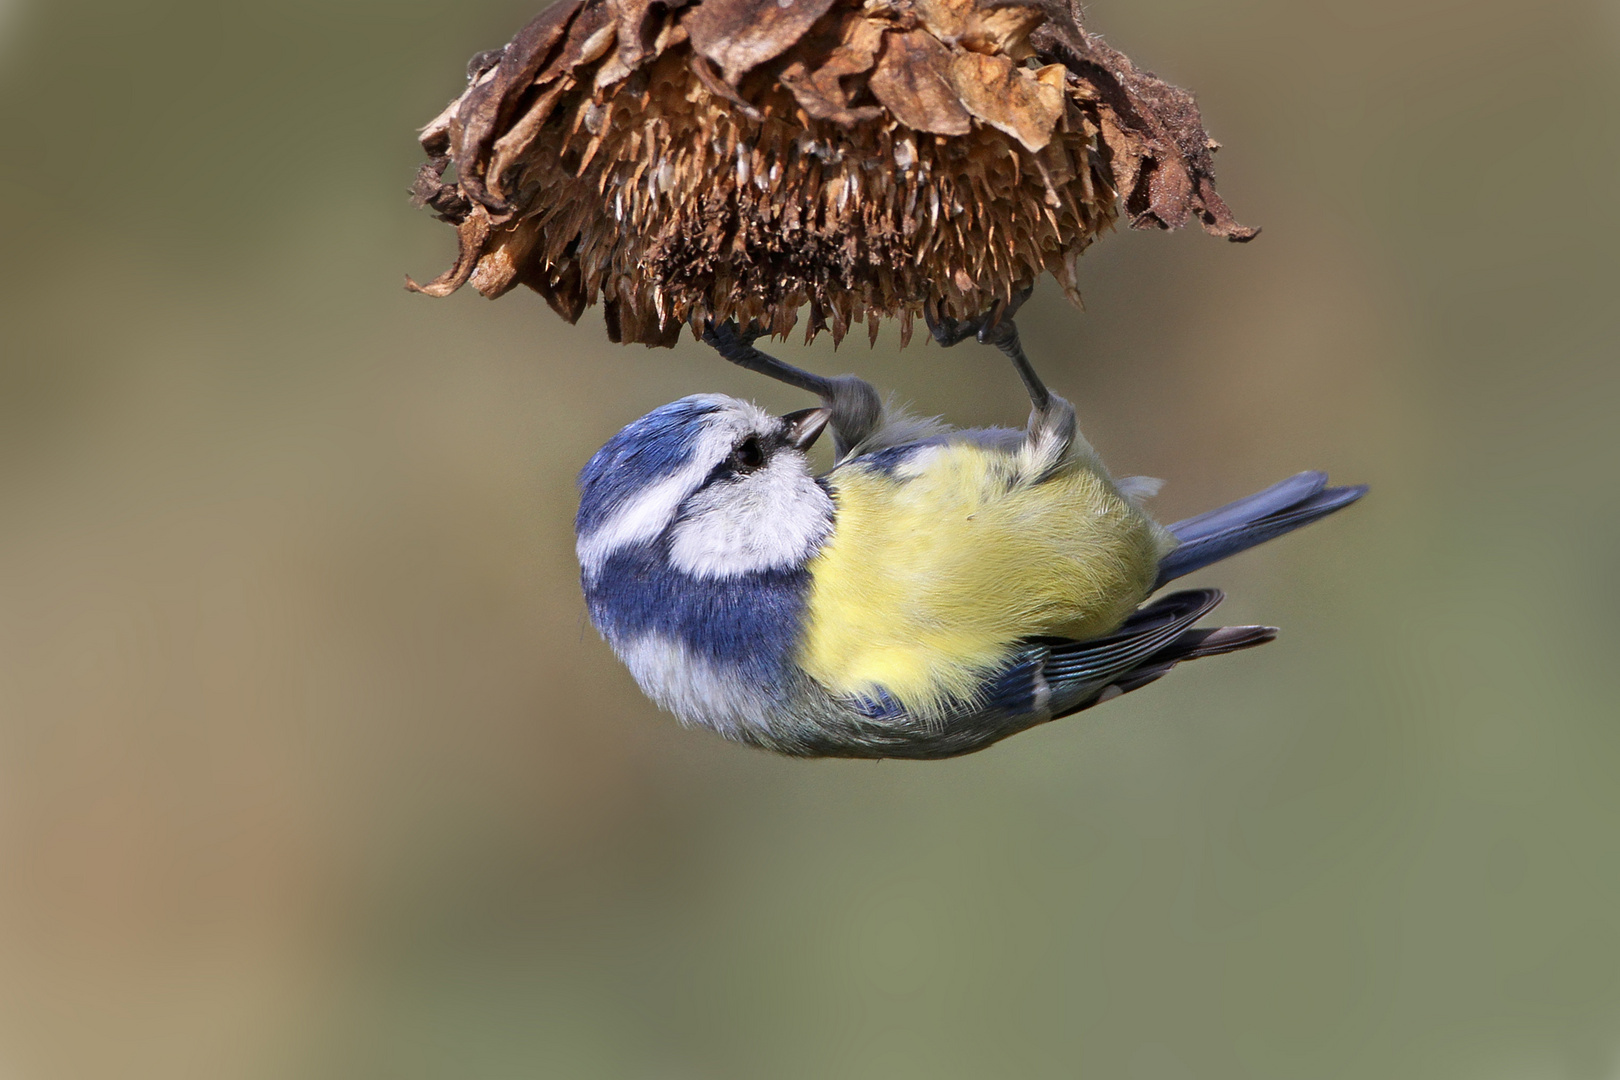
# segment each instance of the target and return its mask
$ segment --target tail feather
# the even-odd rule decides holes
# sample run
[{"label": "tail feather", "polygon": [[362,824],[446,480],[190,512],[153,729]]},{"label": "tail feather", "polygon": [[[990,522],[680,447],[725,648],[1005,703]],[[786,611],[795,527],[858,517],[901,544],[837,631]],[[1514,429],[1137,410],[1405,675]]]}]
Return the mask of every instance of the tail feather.
[{"label": "tail feather", "polygon": [[[1134,613],[1118,631],[1105,638],[1053,647],[1044,669],[1060,716],[1088,709],[1155,682],[1181,662],[1253,648],[1276,639],[1277,629],[1265,626],[1238,626],[1194,629],[1189,625],[1218,605],[1222,595],[1214,589],[1173,593]],[[1160,562],[1157,588],[1172,580],[1333,513],[1363,497],[1367,486],[1328,487],[1326,473],[1306,471],[1246,498],[1168,526],[1180,545]],[[1059,701],[1065,682],[1073,696]]]},{"label": "tail feather", "polygon": [[1317,520],[1359,500],[1368,490],[1365,485],[1328,487],[1324,472],[1303,472],[1265,490],[1203,514],[1170,525],[1168,529],[1181,544],[1161,561],[1156,587]]},{"label": "tail feather", "polygon": [[1120,693],[1128,693],[1160,678],[1181,662],[1224,654],[1258,646],[1276,640],[1277,628],[1264,626],[1234,626],[1189,630],[1180,635],[1166,647],[1114,683]]},{"label": "tail feather", "polygon": [[1150,660],[1149,663],[1176,662],[1220,655],[1253,647],[1276,640],[1278,628],[1267,626],[1229,626],[1216,628],[1188,630]]},{"label": "tail feather", "polygon": [[1189,543],[1214,533],[1290,507],[1321,491],[1327,486],[1327,473],[1313,470],[1302,472],[1260,491],[1217,508],[1172,524],[1167,528],[1184,543]]}]

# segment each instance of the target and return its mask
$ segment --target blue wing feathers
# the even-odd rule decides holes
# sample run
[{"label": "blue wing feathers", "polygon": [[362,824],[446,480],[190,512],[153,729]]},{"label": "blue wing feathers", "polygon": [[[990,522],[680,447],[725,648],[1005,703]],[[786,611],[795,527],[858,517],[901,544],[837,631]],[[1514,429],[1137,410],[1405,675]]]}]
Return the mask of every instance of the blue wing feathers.
[{"label": "blue wing feathers", "polygon": [[1082,642],[1069,642],[1053,648],[1044,673],[1049,682],[1088,683],[1105,681],[1155,653],[1177,635],[1220,603],[1224,596],[1218,590],[1207,589],[1175,593],[1133,614],[1119,630],[1105,637]]},{"label": "blue wing feathers", "polygon": [[1050,650],[1044,645],[1034,645],[985,684],[982,694],[982,707],[1013,715],[1020,715],[1038,710],[1047,683],[1044,671]]},{"label": "blue wing feathers", "polygon": [[[962,715],[1062,716],[1097,704],[1107,690],[1129,692],[1157,679],[1181,661],[1234,651],[1271,641],[1276,631],[1268,627],[1190,628],[1223,600],[1223,594],[1213,588],[1175,592],[1137,611],[1115,633],[1093,640],[1042,639],[1030,642],[1014,659],[983,683],[978,694],[959,705]],[[868,719],[890,721],[905,717],[905,708],[880,689],[875,696],[849,699],[851,706]]]},{"label": "blue wing feathers", "polygon": [[1059,716],[1095,702],[1097,695],[1147,662],[1160,663],[1165,671],[1185,656],[1171,654],[1171,647],[1198,620],[1215,608],[1223,598],[1218,590],[1208,589],[1183,591],[1167,596],[1135,613],[1116,633],[1088,641],[1042,639],[985,683],[977,706],[1019,715],[1045,710]]}]

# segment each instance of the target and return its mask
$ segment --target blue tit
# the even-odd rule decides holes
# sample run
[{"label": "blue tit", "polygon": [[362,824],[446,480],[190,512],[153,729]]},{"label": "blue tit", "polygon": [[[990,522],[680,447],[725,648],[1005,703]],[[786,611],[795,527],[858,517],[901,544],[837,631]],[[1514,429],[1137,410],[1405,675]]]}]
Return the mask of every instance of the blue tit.
[{"label": "blue tit", "polygon": [[[939,758],[971,752],[1033,726],[1089,708],[1155,681],[1181,661],[1230,652],[1273,640],[1271,627],[1194,628],[1223,598],[1213,589],[1179,591],[1148,603],[1151,594],[1174,579],[1336,511],[1364,495],[1365,487],[1328,487],[1326,475],[1308,471],[1238,502],[1165,528],[1142,506],[1158,482],[1112,476],[1077,429],[1073,406],[1045,389],[1015,346],[1005,349],[1023,374],[1035,406],[1026,429],[956,430],[892,410],[862,379],[813,376],[756,352],[747,336],[721,327],[708,337],[729,359],[819,393],[823,405],[780,417],[731,396],[695,395],[660,408],[625,427],[594,455],[581,474],[576,546],[590,618],[650,698],[685,722],[755,746],[801,756]],[[829,425],[836,443],[836,466],[817,477],[806,451]]]}]

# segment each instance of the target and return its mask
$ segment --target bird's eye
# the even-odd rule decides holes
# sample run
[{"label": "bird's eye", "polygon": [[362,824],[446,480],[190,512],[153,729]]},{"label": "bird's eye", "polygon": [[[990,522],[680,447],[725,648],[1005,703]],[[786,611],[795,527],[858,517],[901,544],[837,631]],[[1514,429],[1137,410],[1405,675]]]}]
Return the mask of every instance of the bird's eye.
[{"label": "bird's eye", "polygon": [[750,435],[737,445],[732,456],[735,467],[740,471],[751,471],[759,468],[764,464],[765,456],[759,437]]}]

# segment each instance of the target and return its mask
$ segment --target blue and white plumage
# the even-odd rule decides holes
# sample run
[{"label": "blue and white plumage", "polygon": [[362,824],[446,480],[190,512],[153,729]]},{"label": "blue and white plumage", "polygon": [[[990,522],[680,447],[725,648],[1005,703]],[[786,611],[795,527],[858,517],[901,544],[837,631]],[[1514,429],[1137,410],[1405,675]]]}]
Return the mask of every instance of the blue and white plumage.
[{"label": "blue and white plumage", "polygon": [[[1151,682],[1181,661],[1259,645],[1276,635],[1270,627],[1193,628],[1222,599],[1218,590],[1183,590],[1147,604],[1150,593],[1177,577],[1331,513],[1362,496],[1364,487],[1330,488],[1321,473],[1304,473],[1228,507],[1162,528],[1141,507],[1156,484],[1135,478],[1115,481],[1076,430],[1072,406],[1042,390],[1027,431],[955,430],[895,415],[862,380],[821,380],[824,407],[779,418],[736,398],[701,394],[664,406],[622,429],[581,472],[577,546],[589,616],[650,698],[688,724],[705,726],[737,741],[797,755],[933,758],[970,752],[1031,726],[1093,706]],[[814,476],[805,451],[829,420],[841,455],[829,474]]]}]

